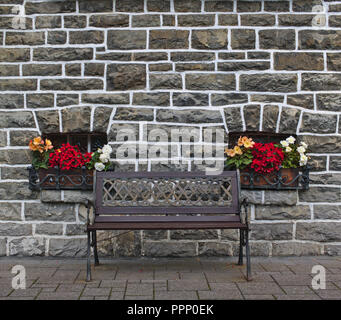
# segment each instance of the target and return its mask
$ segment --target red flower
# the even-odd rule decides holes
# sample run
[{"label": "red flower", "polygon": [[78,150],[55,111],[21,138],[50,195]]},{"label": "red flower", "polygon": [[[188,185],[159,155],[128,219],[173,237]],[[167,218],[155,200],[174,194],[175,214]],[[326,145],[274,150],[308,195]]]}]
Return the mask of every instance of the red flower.
[{"label": "red flower", "polygon": [[261,144],[263,143],[256,143],[254,146],[252,151],[253,159],[251,166],[256,172],[263,174],[271,173],[274,171],[278,171],[282,163],[284,158],[284,154],[281,148],[275,147],[273,143]]},{"label": "red flower", "polygon": [[62,170],[70,170],[70,169],[83,167],[86,164],[91,161],[92,153],[86,153],[83,155],[77,146],[72,146],[68,143],[66,144],[62,144],[61,148],[54,152],[49,155],[49,167],[58,167]]}]

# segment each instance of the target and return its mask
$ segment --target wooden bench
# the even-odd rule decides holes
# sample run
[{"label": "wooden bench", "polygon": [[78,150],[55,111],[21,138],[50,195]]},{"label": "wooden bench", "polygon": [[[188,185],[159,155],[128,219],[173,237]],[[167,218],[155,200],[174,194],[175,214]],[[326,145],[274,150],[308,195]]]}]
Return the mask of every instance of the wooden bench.
[{"label": "wooden bench", "polygon": [[[224,171],[218,175],[207,175],[203,172],[109,172],[96,172],[94,185],[95,204],[88,200],[87,206],[88,210],[87,225],[86,229],[87,235],[87,281],[91,281],[90,247],[94,247],[94,255],[95,265],[99,264],[97,249],[97,243],[96,230],[155,230],[186,229],[239,229],[240,238],[239,249],[239,265],[243,265],[243,247],[246,246],[247,272],[247,280],[251,280],[251,271],[249,241],[249,225],[247,215],[247,200],[240,200],[240,186],[239,171]],[[90,207],[94,208],[94,213],[90,219]]]}]

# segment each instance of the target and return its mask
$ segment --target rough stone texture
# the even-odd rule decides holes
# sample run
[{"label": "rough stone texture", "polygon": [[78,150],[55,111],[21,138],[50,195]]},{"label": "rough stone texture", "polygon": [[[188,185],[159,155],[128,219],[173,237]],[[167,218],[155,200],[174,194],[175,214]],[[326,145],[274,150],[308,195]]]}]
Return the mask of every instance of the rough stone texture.
[{"label": "rough stone texture", "polygon": [[23,238],[13,239],[9,241],[9,251],[10,255],[17,256],[41,256],[45,254],[45,239],[40,237],[38,238],[27,237]]},{"label": "rough stone texture", "polygon": [[341,206],[337,205],[314,205],[314,217],[317,219],[334,219],[332,220],[340,219],[341,217]]},{"label": "rough stone texture", "polygon": [[317,107],[319,110],[334,111],[340,111],[341,109],[340,105],[341,103],[341,94],[334,93],[336,94],[317,94]]},{"label": "rough stone texture", "polygon": [[[79,133],[99,132],[108,134],[108,141],[115,150],[124,139],[130,142],[129,150],[134,149],[133,142],[138,141],[137,156],[147,156],[140,144],[146,145],[148,135],[155,129],[165,129],[170,143],[171,129],[196,129],[188,150],[180,142],[170,146],[165,144],[168,154],[178,155],[181,150],[185,159],[181,164],[158,163],[157,159],[125,162],[115,158],[115,171],[138,171],[205,170],[205,165],[213,167],[218,161],[204,158],[202,162],[193,159],[194,150],[199,150],[206,129],[223,128],[225,148],[228,143],[228,132],[259,131],[292,135],[297,134],[298,139],[309,144],[311,172],[309,190],[300,192],[249,190],[241,191],[250,203],[249,214],[255,229],[251,246],[252,255],[270,255],[341,254],[340,245],[332,240],[325,245],[316,240],[300,240],[294,232],[300,223],[332,223],[311,234],[320,234],[326,239],[336,231],[329,229],[340,222],[341,129],[340,124],[341,41],[340,20],[341,5],[337,2],[316,0],[256,1],[188,0],[129,0],[25,1],[26,29],[14,29],[11,9],[23,0],[3,0],[0,10],[0,94],[0,219],[5,226],[9,223],[10,236],[0,236],[0,255],[84,255],[85,241],[82,231],[86,209],[82,203],[92,197],[91,192],[73,191],[33,191],[28,188],[26,167],[32,160],[27,144],[33,136],[60,132]],[[223,231],[212,234],[204,231],[186,232],[133,232],[119,239],[105,241],[100,247],[101,255],[119,256],[162,255],[184,256],[238,255],[238,231]],[[319,27],[311,26],[319,13],[326,16],[327,25]],[[313,12],[313,6],[322,4],[325,12]],[[99,236],[104,239],[116,232],[101,232]],[[26,225],[31,231],[26,235],[20,235]],[[171,238],[180,233],[180,239]]]},{"label": "rough stone texture", "polygon": [[296,238],[300,240],[310,240],[322,242],[340,241],[341,237],[341,233],[340,232],[341,228],[341,224],[336,222],[298,222],[296,225]]},{"label": "rough stone texture", "polygon": [[112,64],[107,67],[107,90],[114,91],[121,90],[144,89],[146,85],[146,66],[139,64]]},{"label": "rough stone texture", "polygon": [[108,38],[107,43],[108,49],[119,50],[146,49],[146,32],[137,30],[132,31],[128,30],[110,30],[108,33]]},{"label": "rough stone texture", "polygon": [[275,241],[272,246],[272,254],[275,256],[300,256],[321,255],[323,246],[318,244],[312,243],[290,242],[280,242],[276,243]]},{"label": "rough stone texture", "polygon": [[287,53],[279,52],[274,54],[274,68],[277,70],[289,70],[293,71],[298,70],[324,70],[324,61],[322,53]]},{"label": "rough stone texture", "polygon": [[256,206],[255,214],[255,218],[259,220],[277,220],[300,219],[310,219],[311,215],[309,206],[295,206],[291,207],[287,206],[286,207],[278,206]]},{"label": "rough stone texture", "polygon": [[0,203],[0,220],[8,221],[11,220],[18,220],[18,221],[22,220],[21,215],[21,204],[15,203]]},{"label": "rough stone texture", "polygon": [[144,251],[146,256],[152,256],[161,257],[166,256],[173,257],[196,256],[196,247],[194,242],[183,242],[178,241],[174,242],[144,242]]},{"label": "rough stone texture", "polygon": [[293,232],[293,224],[291,223],[278,223],[270,224],[268,223],[264,224],[260,224],[256,223],[258,224],[252,224],[250,238],[254,240],[292,240]]},{"label": "rough stone texture", "polygon": [[276,130],[277,122],[278,120],[279,110],[278,106],[269,105],[265,105],[263,111],[263,115],[262,130],[272,132]]},{"label": "rough stone texture", "polygon": [[242,91],[279,92],[291,92],[296,91],[297,87],[297,75],[293,74],[278,74],[261,73],[257,74],[242,74],[240,77],[240,87]]},{"label": "rough stone texture", "polygon": [[228,31],[219,29],[217,30],[194,30],[192,33],[192,47],[198,49],[223,49],[227,47],[227,32]]},{"label": "rough stone texture", "polygon": [[336,132],[337,119],[336,115],[326,115],[316,114],[304,112],[303,115],[300,131],[305,132],[326,133],[332,133]]},{"label": "rough stone texture", "polygon": [[289,191],[285,192],[281,191],[266,191],[264,197],[264,204],[271,205],[284,205],[291,206],[296,205],[297,201],[297,192],[295,191]]},{"label": "rough stone texture", "polygon": [[196,74],[186,74],[186,89],[195,90],[235,90],[235,76],[231,74],[202,74],[198,73]]},{"label": "rough stone texture", "polygon": [[305,202],[339,202],[340,200],[341,192],[341,188],[339,187],[311,187],[309,190],[305,191],[300,191],[299,193],[299,197],[300,201]]},{"label": "rough stone texture", "polygon": [[298,125],[300,115],[300,111],[299,109],[291,108],[283,108],[282,111],[280,121],[280,132],[285,133],[290,133],[288,134],[295,132]]},{"label": "rough stone texture", "polygon": [[29,221],[65,221],[70,222],[75,220],[74,206],[72,205],[49,203],[50,204],[36,203],[25,203],[25,219]]},{"label": "rough stone texture", "polygon": [[48,110],[46,111],[42,111],[36,112],[37,119],[40,130],[45,133],[54,133],[59,132],[59,126],[60,120],[59,113],[56,111],[52,110]]},{"label": "rough stone texture", "polygon": [[255,31],[251,29],[233,29],[231,32],[231,47],[235,50],[255,49]]},{"label": "rough stone texture", "polygon": [[184,30],[168,30],[170,31],[162,30],[151,30],[149,36],[149,49],[184,49],[188,48],[188,42],[189,32]]},{"label": "rough stone texture", "polygon": [[291,50],[295,49],[295,30],[291,29],[284,29],[278,30],[270,29],[268,30],[260,30],[259,33],[259,44],[261,49],[272,49],[287,50]]},{"label": "rough stone texture", "polygon": [[86,256],[86,240],[85,238],[79,239],[55,239],[51,238],[49,242],[49,255],[54,256],[76,257],[82,257]]},{"label": "rough stone texture", "polygon": [[90,108],[86,108],[82,107],[84,108],[77,108],[63,109],[62,111],[62,115],[63,123],[62,121],[63,128],[63,132],[89,132],[90,130],[90,121],[91,113]]}]

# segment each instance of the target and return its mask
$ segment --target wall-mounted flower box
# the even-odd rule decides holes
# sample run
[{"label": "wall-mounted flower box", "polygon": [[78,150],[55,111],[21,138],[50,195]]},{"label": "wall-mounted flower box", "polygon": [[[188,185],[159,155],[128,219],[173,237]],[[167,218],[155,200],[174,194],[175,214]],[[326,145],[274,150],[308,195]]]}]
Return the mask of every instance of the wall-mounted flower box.
[{"label": "wall-mounted flower box", "polygon": [[78,145],[62,144],[60,148],[55,148],[49,139],[43,139],[39,136],[30,141],[29,146],[33,153],[33,157],[32,166],[28,167],[29,173],[29,185],[30,189],[41,190],[41,189],[50,190],[91,190],[93,187],[93,175],[94,170],[102,171],[110,169],[110,155],[113,149],[108,145],[104,145],[102,149],[98,148],[96,152],[88,152],[82,153]]},{"label": "wall-mounted flower box", "polygon": [[77,168],[70,170],[61,170],[57,168],[41,169],[40,168],[37,172],[33,167],[29,167],[29,185],[30,189],[37,190],[92,190],[93,186],[93,170],[89,170],[84,167],[82,168]]},{"label": "wall-mounted flower box", "polygon": [[309,167],[305,167],[303,168],[283,168],[278,171],[273,172],[269,174],[264,174],[258,173],[252,170],[241,170],[240,173],[241,188],[246,189],[263,189],[286,190],[297,190],[295,189],[305,190],[309,189]]},{"label": "wall-mounted flower box", "polygon": [[266,143],[254,142],[252,138],[245,137],[240,136],[235,146],[231,149],[227,148],[225,152],[227,156],[226,163],[227,169],[240,169],[240,177],[241,187],[247,189],[272,189],[279,190],[302,189],[304,190],[309,188],[309,169],[307,166],[308,157],[305,153],[307,152],[308,145],[303,142],[297,144],[296,139],[292,136],[277,143],[272,142]]}]

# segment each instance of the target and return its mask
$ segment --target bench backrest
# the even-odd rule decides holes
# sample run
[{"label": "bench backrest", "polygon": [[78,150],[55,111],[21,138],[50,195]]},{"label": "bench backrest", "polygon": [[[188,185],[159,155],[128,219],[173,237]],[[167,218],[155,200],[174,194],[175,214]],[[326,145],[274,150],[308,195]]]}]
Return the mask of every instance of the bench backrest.
[{"label": "bench backrest", "polygon": [[122,215],[156,215],[165,214],[169,215],[176,214],[239,214],[239,195],[240,191],[239,178],[239,173],[236,171],[224,171],[218,175],[207,175],[203,172],[117,172],[110,171],[106,172],[96,172],[94,184],[96,215],[107,215],[111,214]]}]

